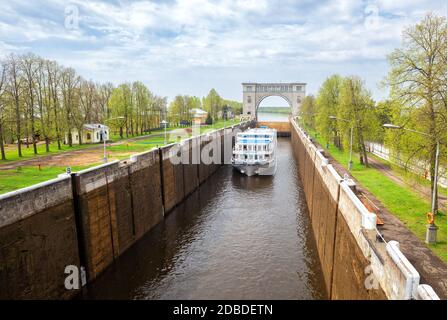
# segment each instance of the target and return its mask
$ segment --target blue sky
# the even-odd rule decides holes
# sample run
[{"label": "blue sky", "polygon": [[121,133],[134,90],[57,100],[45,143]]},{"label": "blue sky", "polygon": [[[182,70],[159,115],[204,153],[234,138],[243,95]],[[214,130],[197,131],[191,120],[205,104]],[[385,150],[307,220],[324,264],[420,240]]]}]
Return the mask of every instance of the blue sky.
[{"label": "blue sky", "polygon": [[356,74],[363,78],[376,99],[386,96],[386,92],[377,85],[387,73],[386,55],[400,45],[401,32],[405,26],[416,23],[429,11],[447,16],[447,1],[433,0],[370,0],[325,0],[321,1],[299,0],[229,0],[215,1],[193,0],[143,1],[64,1],[57,0],[40,1],[0,0],[0,54],[32,52],[75,68],[83,77],[97,81],[110,81],[116,84],[126,81],[141,80],[155,93],[172,98],[177,94],[205,95],[212,86],[223,96],[241,101],[241,81],[277,82],[297,81],[308,83],[308,93],[315,93],[325,78],[334,73],[345,75]]}]

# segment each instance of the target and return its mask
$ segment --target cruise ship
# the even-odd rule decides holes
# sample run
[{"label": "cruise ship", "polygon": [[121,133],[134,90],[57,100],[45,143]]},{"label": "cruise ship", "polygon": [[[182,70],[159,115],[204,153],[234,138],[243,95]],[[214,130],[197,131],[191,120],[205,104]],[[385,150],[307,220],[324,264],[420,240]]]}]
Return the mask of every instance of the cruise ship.
[{"label": "cruise ship", "polygon": [[247,176],[260,175],[274,175],[276,171],[277,165],[276,157],[277,135],[277,130],[264,127],[259,128],[249,129],[248,130],[237,134],[233,151],[232,166]]}]

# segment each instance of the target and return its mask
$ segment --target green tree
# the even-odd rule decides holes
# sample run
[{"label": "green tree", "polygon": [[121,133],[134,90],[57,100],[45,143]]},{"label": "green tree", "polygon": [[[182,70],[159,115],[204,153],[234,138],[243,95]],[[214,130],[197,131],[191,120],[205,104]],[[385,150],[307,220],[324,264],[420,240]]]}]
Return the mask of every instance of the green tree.
[{"label": "green tree", "polygon": [[377,133],[380,129],[376,113],[375,104],[371,97],[370,93],[365,87],[363,81],[358,77],[352,76],[344,79],[341,88],[339,98],[339,105],[337,118],[346,120],[349,122],[337,120],[336,121],[338,131],[342,133],[343,139],[343,145],[349,145],[350,133],[350,129],[353,128],[354,135],[353,148],[359,152],[360,163],[368,166],[368,157],[365,145],[365,141],[377,139]]},{"label": "green tree", "polygon": [[[445,82],[447,71],[447,61],[445,52],[447,47],[447,25],[446,18],[437,16],[429,12],[421,22],[404,30],[402,46],[394,51],[389,57],[389,61],[391,68],[388,78],[388,84],[390,85],[392,98],[401,102],[407,109],[403,111],[397,119],[399,125],[405,125],[433,136],[435,139],[422,139],[410,133],[402,132],[402,136],[409,136],[413,139],[403,139],[401,143],[414,145],[406,148],[414,150],[407,155],[418,155],[418,157],[426,157],[430,164],[430,176],[434,177],[436,151],[436,141],[440,140],[445,137],[447,128],[446,123],[445,110],[441,110],[445,105],[447,94]],[[435,212],[437,211],[437,194],[435,194],[436,201]],[[434,180],[432,177],[431,183],[433,191]],[[440,153],[445,155],[445,151]]]},{"label": "green tree", "polygon": [[316,126],[317,130],[321,133],[324,138],[329,141],[333,137],[338,137],[335,124],[329,117],[337,114],[338,112],[340,90],[343,78],[338,75],[333,75],[326,79],[319,90],[316,99]]},{"label": "green tree", "polygon": [[316,129],[316,124],[315,120],[316,114],[316,105],[315,98],[313,95],[309,95],[304,98],[304,99],[301,106],[300,116],[303,124],[306,128],[309,127],[313,129]]},{"label": "green tree", "polygon": [[222,103],[222,99],[215,89],[211,89],[206,97],[205,96],[204,103],[204,108],[210,115],[213,119],[217,118],[217,115],[220,110],[221,112]]},{"label": "green tree", "polygon": [[131,110],[132,108],[131,93],[131,89],[129,84],[122,84],[115,89],[114,89],[111,95],[109,103],[109,107],[111,111],[112,118],[116,118],[123,117],[124,119],[120,121],[111,121],[110,125],[114,128],[118,127],[120,136],[122,139],[124,136],[124,127],[126,132],[127,137],[129,133],[129,124],[132,114]]}]

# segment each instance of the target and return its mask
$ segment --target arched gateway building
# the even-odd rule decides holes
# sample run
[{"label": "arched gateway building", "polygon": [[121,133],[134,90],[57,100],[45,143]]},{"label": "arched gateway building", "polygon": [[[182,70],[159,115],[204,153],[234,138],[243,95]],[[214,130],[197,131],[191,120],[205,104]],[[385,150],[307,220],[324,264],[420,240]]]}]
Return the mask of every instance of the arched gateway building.
[{"label": "arched gateway building", "polygon": [[294,116],[298,114],[301,104],[305,96],[306,83],[242,83],[243,89],[243,115],[250,115],[253,117],[257,117],[257,110],[262,100],[270,96],[279,96],[285,99],[289,104]]}]

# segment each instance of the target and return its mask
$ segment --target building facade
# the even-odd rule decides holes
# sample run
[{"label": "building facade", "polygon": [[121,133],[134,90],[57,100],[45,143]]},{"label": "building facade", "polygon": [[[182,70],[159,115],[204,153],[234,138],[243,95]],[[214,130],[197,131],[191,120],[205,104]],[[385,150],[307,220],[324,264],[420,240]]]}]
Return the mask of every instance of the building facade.
[{"label": "building facade", "polygon": [[[72,129],[71,133],[72,137],[72,144],[79,144],[81,139],[83,144],[89,144],[98,143],[109,140],[109,127],[105,125],[101,124],[84,124],[83,129],[80,134],[77,129]],[[65,144],[68,144],[68,132],[65,136]]]}]

